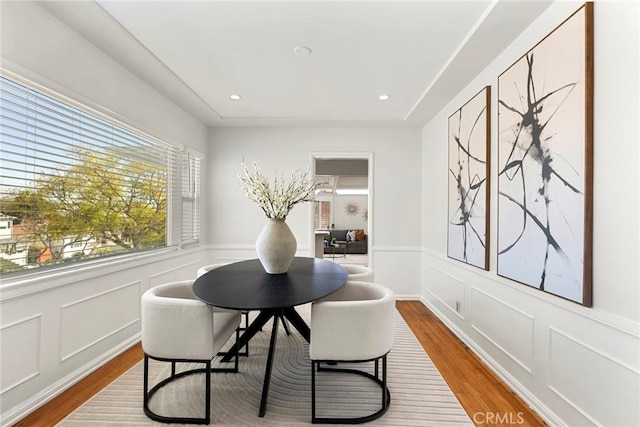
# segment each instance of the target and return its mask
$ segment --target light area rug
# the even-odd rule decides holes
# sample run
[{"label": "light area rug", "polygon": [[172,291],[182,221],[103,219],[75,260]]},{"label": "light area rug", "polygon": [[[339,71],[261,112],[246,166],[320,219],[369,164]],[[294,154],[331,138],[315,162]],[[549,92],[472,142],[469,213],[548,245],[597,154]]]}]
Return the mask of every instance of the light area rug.
[{"label": "light area rug", "polygon": [[[239,373],[212,373],[211,424],[226,426],[299,426],[311,424],[311,377],[308,345],[295,330],[288,337],[280,324],[266,415],[261,419],[258,414],[271,328],[271,322],[250,341],[250,357],[240,357]],[[393,426],[473,426],[472,422],[399,313],[396,312],[394,346],[388,357],[388,384],[391,394],[391,406],[384,416],[366,425]],[[143,361],[133,367],[59,423],[62,427],[89,426],[138,426],[167,425],[152,421],[145,416],[142,407]],[[317,373],[317,416],[359,416],[374,412],[381,399],[380,389],[371,381],[356,374]],[[204,374],[196,374],[179,379],[161,389],[151,401],[150,406],[155,412],[171,416],[202,416],[204,409]],[[150,381],[153,384],[169,375],[170,363],[150,361]],[[310,305],[297,307],[302,317],[309,321]],[[367,368],[372,372],[374,363],[357,365]]]}]

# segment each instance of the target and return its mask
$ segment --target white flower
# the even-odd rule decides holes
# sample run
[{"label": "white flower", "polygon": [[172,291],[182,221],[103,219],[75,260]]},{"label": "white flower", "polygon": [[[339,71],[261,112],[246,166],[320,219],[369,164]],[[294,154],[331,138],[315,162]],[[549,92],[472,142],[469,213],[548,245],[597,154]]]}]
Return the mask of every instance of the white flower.
[{"label": "white flower", "polygon": [[272,184],[262,175],[256,162],[253,163],[253,172],[249,171],[243,161],[242,164],[243,174],[238,174],[240,181],[240,185],[245,191],[248,198],[256,203],[264,212],[268,218],[279,219],[285,219],[291,210],[296,204],[315,200],[315,191],[318,185],[310,175],[310,170],[292,172],[289,183],[285,181],[282,174],[276,175]]}]

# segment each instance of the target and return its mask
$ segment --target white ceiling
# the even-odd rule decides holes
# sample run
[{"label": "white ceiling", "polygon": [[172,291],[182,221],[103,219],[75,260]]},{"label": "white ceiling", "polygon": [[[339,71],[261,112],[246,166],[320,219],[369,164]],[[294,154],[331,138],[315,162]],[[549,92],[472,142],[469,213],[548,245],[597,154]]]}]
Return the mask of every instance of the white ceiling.
[{"label": "white ceiling", "polygon": [[[368,176],[345,176],[323,175],[316,175],[316,180],[319,184],[317,187],[319,194],[338,194],[338,192],[347,192],[355,190],[356,192],[368,190]],[[366,193],[357,193],[361,195]]]},{"label": "white ceiling", "polygon": [[359,191],[368,189],[368,160],[364,159],[315,159],[315,173],[316,179],[320,184],[318,187],[320,194],[335,194],[339,191],[354,190]]},{"label": "white ceiling", "polygon": [[[494,58],[549,5],[551,1],[494,0],[442,1],[167,1],[43,1],[38,4],[209,126],[422,126]],[[296,56],[293,51],[297,46],[308,46],[313,52],[308,56]],[[234,101],[228,97],[232,94],[241,94],[242,100]],[[377,100],[380,94],[391,95],[388,101]]]}]

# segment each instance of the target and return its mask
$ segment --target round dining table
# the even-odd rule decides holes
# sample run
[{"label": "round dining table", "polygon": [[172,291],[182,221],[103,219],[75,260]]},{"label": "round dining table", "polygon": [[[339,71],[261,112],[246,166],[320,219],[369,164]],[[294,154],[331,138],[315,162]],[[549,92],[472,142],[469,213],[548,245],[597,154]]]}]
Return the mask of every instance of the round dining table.
[{"label": "round dining table", "polygon": [[217,307],[242,311],[260,310],[259,314],[247,328],[234,345],[221,360],[224,362],[229,361],[237,351],[245,346],[262,328],[272,318],[273,323],[263,385],[259,416],[263,417],[266,410],[273,359],[278,331],[279,319],[287,319],[306,341],[310,340],[310,328],[296,310],[296,306],[308,303],[324,297],[341,288],[347,282],[347,271],[337,263],[317,258],[295,257],[287,273],[280,274],[267,274],[258,259],[237,262],[213,269],[196,279],[193,285],[193,291],[196,297],[207,304]]}]

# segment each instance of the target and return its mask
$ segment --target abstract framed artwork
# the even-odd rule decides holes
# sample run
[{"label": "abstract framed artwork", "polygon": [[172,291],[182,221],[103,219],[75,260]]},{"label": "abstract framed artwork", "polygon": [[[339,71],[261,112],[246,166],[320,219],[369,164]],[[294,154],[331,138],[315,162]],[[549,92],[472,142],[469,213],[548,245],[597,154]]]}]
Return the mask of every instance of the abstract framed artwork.
[{"label": "abstract framed artwork", "polygon": [[593,2],[584,5],[498,77],[498,217],[497,274],[502,276],[586,306],[592,305],[591,267],[592,261],[593,81]]},{"label": "abstract framed artwork", "polygon": [[488,85],[448,118],[448,235],[447,252],[449,257],[486,270],[489,266],[489,175],[490,113],[490,88]]}]

